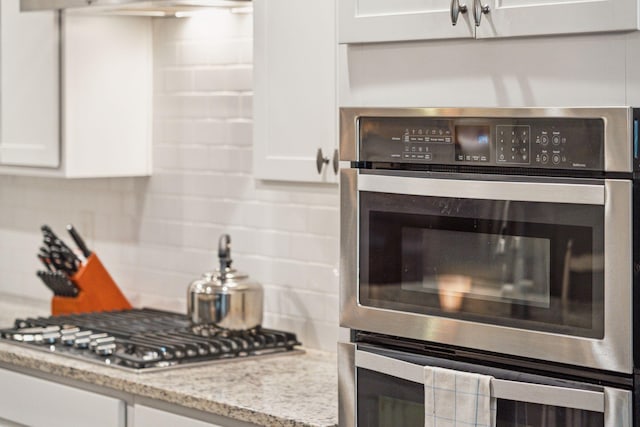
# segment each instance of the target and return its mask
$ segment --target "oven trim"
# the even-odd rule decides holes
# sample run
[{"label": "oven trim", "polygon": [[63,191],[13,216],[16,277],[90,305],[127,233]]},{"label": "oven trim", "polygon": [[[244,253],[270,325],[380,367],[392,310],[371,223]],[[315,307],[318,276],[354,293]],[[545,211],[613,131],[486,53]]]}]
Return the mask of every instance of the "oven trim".
[{"label": "oven trim", "polygon": [[359,161],[358,144],[359,139],[358,120],[362,117],[437,117],[450,118],[475,117],[498,118],[599,118],[604,120],[604,172],[633,172],[632,126],[633,120],[633,109],[629,107],[596,107],[550,108],[541,107],[535,108],[386,108],[342,107],[340,111],[340,161]]},{"label": "oven trim", "polygon": [[529,181],[524,182],[485,181],[478,179],[473,180],[416,178],[410,177],[397,177],[392,174],[382,175],[360,174],[358,178],[357,189],[361,191],[407,195],[441,197],[451,197],[471,199],[519,201],[531,202],[605,205],[605,186],[599,185],[556,183],[546,183]]},{"label": "oven trim", "polygon": [[[632,301],[632,234],[627,232],[632,228],[632,182],[625,180],[604,180],[605,231],[604,242],[605,253],[604,266],[605,289],[604,302],[604,339],[587,338],[478,323],[435,316],[362,306],[358,300],[359,274],[359,190],[359,174],[356,169],[341,170],[341,252],[340,275],[340,325],[349,328],[500,353],[628,374],[633,372]],[[490,186],[497,187],[500,182],[492,181]],[[404,179],[386,176],[387,180]]]},{"label": "oven trim", "polygon": [[[491,386],[493,397],[551,406],[556,406],[605,413],[605,392],[600,392],[570,388],[498,379],[493,378]],[[419,365],[356,349],[355,354],[355,367],[364,368],[419,384],[424,384],[424,367]]]}]

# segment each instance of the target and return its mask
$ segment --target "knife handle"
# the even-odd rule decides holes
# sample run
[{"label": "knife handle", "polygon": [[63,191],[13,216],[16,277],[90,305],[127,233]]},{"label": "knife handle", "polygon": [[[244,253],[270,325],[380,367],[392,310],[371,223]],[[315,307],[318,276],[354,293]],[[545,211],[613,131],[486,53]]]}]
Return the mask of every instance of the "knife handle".
[{"label": "knife handle", "polygon": [[84,241],[78,233],[73,226],[74,225],[69,224],[68,226],[67,224],[67,229],[72,238],[86,259],[87,258],[93,253],[87,248],[87,247]]}]

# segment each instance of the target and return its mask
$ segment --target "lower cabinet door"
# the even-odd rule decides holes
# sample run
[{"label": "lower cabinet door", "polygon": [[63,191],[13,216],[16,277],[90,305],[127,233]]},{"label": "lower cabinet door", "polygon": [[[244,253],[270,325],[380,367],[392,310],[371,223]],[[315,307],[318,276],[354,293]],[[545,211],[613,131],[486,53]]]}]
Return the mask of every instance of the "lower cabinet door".
[{"label": "lower cabinet door", "polygon": [[58,427],[81,426],[104,427],[126,427],[126,405],[124,401],[26,375],[0,369],[0,426],[13,426],[17,424],[33,427]]},{"label": "lower cabinet door", "polygon": [[226,427],[219,424],[213,424],[164,411],[140,405],[135,405],[134,410],[134,427],[155,427],[165,425],[175,427]]}]

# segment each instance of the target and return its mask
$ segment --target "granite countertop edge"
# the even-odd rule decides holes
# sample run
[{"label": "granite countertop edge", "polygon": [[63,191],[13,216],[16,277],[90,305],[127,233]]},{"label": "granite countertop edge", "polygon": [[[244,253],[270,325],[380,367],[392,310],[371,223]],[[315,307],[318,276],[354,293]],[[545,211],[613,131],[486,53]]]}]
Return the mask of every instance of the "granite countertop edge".
[{"label": "granite countertop edge", "polygon": [[[145,374],[125,373],[124,376],[135,375],[137,381],[126,378],[118,371],[114,371],[113,375],[102,371],[107,368],[72,359],[68,359],[63,356],[53,355],[11,344],[0,342],[0,362],[6,365],[12,365],[56,376],[155,400],[255,424],[269,426],[296,427],[333,427],[338,426],[336,422],[329,420],[325,423],[309,422],[275,414],[271,414],[250,408],[221,402],[184,392],[172,390],[155,385],[145,384]],[[306,350],[306,352],[316,353],[322,357],[324,352],[312,350]],[[233,361],[239,365],[245,361]],[[192,368],[180,368],[184,372]]]}]

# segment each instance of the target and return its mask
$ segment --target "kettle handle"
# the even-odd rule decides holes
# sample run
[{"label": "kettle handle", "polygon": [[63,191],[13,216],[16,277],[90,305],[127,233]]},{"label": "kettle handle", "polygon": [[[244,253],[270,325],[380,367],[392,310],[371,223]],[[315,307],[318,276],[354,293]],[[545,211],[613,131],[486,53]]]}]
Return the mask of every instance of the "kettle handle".
[{"label": "kettle handle", "polygon": [[220,236],[219,243],[218,254],[220,265],[220,271],[221,279],[224,281],[226,277],[226,270],[230,267],[232,262],[231,257],[231,240],[229,234],[224,234]]}]

